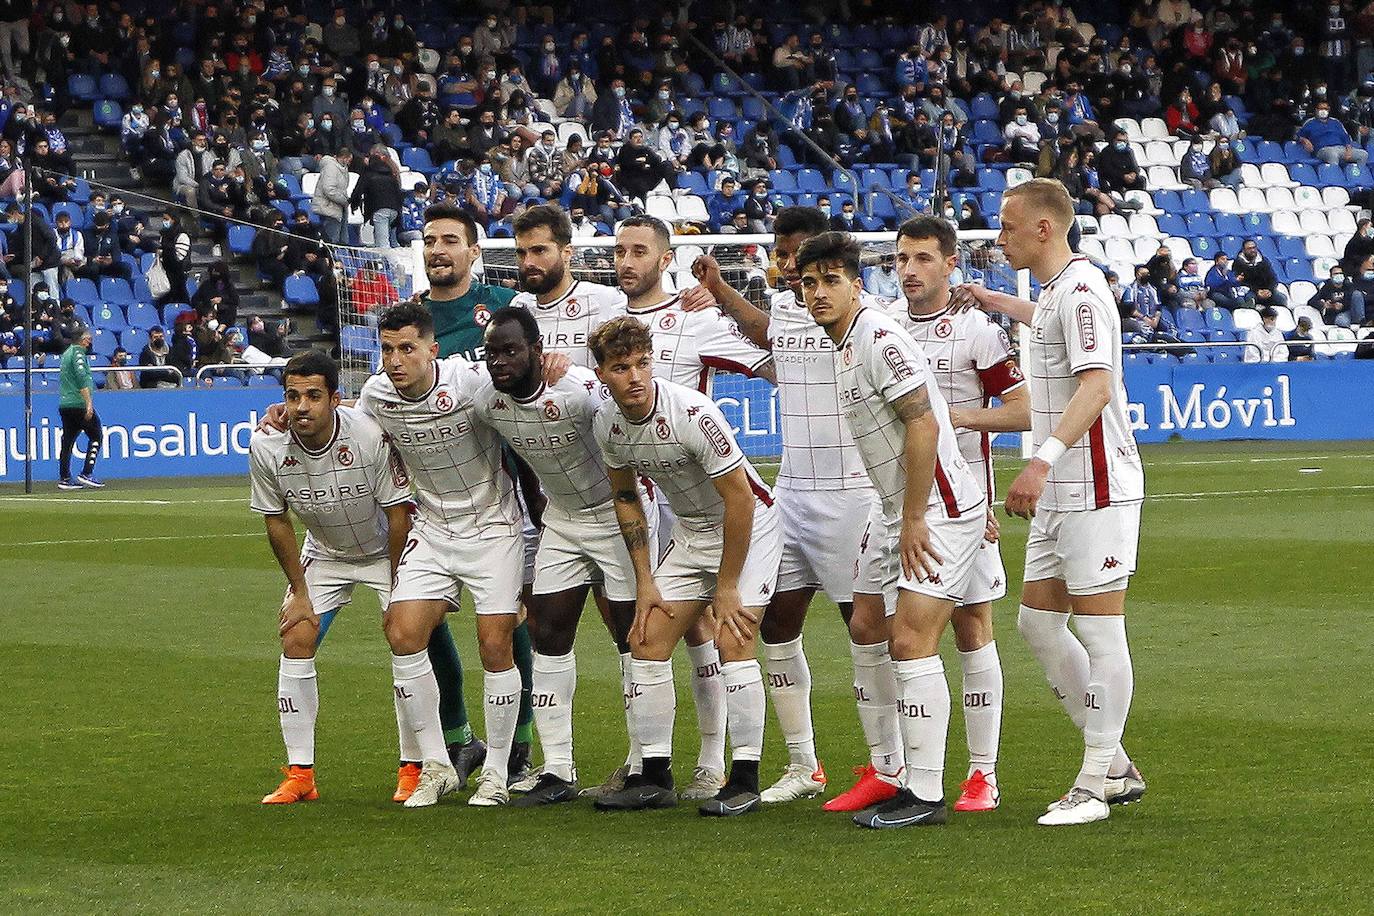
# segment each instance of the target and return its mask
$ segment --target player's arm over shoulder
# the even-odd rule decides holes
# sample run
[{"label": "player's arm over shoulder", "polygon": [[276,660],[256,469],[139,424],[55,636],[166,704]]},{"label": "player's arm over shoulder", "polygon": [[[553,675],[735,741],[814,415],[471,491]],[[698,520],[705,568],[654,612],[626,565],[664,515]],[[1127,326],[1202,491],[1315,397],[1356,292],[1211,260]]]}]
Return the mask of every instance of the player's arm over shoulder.
[{"label": "player's arm over shoulder", "polygon": [[280,515],[288,510],[277,476],[279,452],[288,434],[284,432],[257,430],[250,437],[249,462],[250,507],[253,511],[266,515]]}]

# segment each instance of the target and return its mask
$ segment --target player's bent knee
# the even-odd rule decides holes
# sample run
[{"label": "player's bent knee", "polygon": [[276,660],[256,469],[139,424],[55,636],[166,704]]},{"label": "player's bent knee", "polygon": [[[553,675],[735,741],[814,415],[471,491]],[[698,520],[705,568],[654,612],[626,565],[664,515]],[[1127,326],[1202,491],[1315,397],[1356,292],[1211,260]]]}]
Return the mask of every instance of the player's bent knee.
[{"label": "player's bent knee", "polygon": [[992,641],[994,637],[991,607],[991,603],[985,602],[976,605],[957,607],[953,613],[952,621],[958,651],[965,652],[975,651]]},{"label": "player's bent knee", "polygon": [[777,594],[767,607],[760,624],[759,633],[764,643],[773,645],[791,642],[801,636],[811,595],[810,591],[803,590]]},{"label": "player's bent knee", "polygon": [[1124,613],[1125,599],[1129,577],[1123,577],[1109,582],[1074,590],[1069,594],[1074,612],[1079,614],[1116,615]]},{"label": "player's bent knee", "polygon": [[282,650],[285,657],[295,659],[303,659],[312,658],[316,654],[317,638],[319,630],[318,625],[308,621],[301,621],[285,633],[282,637]]},{"label": "player's bent knee", "polygon": [[478,649],[484,669],[491,671],[505,671],[514,665],[512,635],[516,625],[516,615],[484,615],[477,618],[477,635]]},{"label": "player's bent knee", "polygon": [[861,645],[871,645],[889,640],[889,629],[882,596],[870,595],[857,595],[849,622],[849,631],[852,642]]},{"label": "player's bent knee", "polygon": [[415,654],[427,648],[433,629],[442,618],[442,610],[433,611],[423,603],[416,601],[390,605],[383,619],[384,633],[393,653],[397,655]]}]

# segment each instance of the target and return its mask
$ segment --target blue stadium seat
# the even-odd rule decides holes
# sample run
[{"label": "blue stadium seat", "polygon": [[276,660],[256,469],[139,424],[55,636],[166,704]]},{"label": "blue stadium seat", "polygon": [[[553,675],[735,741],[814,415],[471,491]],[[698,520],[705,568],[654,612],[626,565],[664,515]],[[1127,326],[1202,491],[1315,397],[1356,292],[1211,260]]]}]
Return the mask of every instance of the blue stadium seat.
[{"label": "blue stadium seat", "polygon": [[78,231],[85,228],[87,221],[84,208],[73,202],[58,202],[53,205],[51,209],[54,221],[59,214],[66,213],[71,220],[72,227]]},{"label": "blue stadium seat", "polygon": [[283,184],[293,200],[298,201],[311,199],[309,195],[304,194],[299,178],[295,175],[288,173],[281,173],[279,181]]},{"label": "blue stadium seat", "polygon": [[131,355],[131,361],[136,363],[141,350],[148,344],[149,336],[146,329],[130,327],[119,334],[120,343]]},{"label": "blue stadium seat", "polygon": [[68,77],[67,86],[68,94],[73,98],[84,103],[90,103],[95,101],[99,95],[97,83],[94,77],[87,74],[73,74]]},{"label": "blue stadium seat", "polygon": [[[855,56],[855,61],[856,65],[861,71],[866,70],[880,70],[883,66],[882,56],[869,45],[858,50]],[[860,29],[870,28],[865,26]]]},{"label": "blue stadium seat", "polygon": [[1212,329],[1207,331],[1207,336],[1210,341],[1215,342],[1235,342],[1237,339],[1237,334],[1233,331],[1218,329]]},{"label": "blue stadium seat", "polygon": [[853,172],[837,170],[831,175],[831,184],[834,189],[852,198],[858,193],[857,179]]},{"label": "blue stadium seat", "polygon": [[118,305],[110,304],[97,304],[92,306],[92,323],[95,327],[113,331],[121,331],[129,327],[123,311]]},{"label": "blue stadium seat", "polygon": [[100,301],[97,287],[93,281],[83,278],[74,278],[67,281],[64,289],[66,296],[78,304],[93,305]]},{"label": "blue stadium seat", "polygon": [[1316,168],[1314,184],[1321,187],[1332,186],[1344,186],[1346,179],[1344,173],[1338,165],[1323,163]]},{"label": "blue stadium seat", "polygon": [[1290,179],[1304,185],[1315,186],[1319,184],[1319,179],[1317,171],[1312,164],[1305,162],[1289,164],[1287,168]]},{"label": "blue stadium seat", "polygon": [[829,186],[820,172],[812,168],[803,168],[796,173],[797,188],[802,191],[808,191],[818,193],[823,193],[829,191]]},{"label": "blue stadium seat", "polygon": [[1211,211],[1210,200],[1207,192],[1195,189],[1187,189],[1180,194],[1184,213],[1205,213]]},{"label": "blue stadium seat", "polygon": [[[741,105],[741,113],[743,117],[757,122],[767,117],[767,111],[763,103],[759,98],[752,96],[748,96],[743,99]],[[739,134],[739,138],[743,139],[743,134]]]},{"label": "blue stadium seat", "polygon": [[974,144],[985,145],[1000,145],[1002,141],[1002,134],[996,123],[990,120],[978,120],[974,121],[970,139]]},{"label": "blue stadium seat", "polygon": [[1191,308],[1181,308],[1176,311],[1175,319],[1177,327],[1181,330],[1192,332],[1201,331],[1205,326],[1205,321],[1201,312]]},{"label": "blue stadium seat", "polygon": [[1191,248],[1197,257],[1206,261],[1211,261],[1215,256],[1218,250],[1216,243],[1214,238],[1206,236],[1199,236],[1191,239]]},{"label": "blue stadium seat", "polygon": [[779,165],[786,169],[795,169],[798,165],[795,154],[791,148],[785,144],[779,146],[777,153],[777,158]]},{"label": "blue stadium seat", "polygon": [[411,147],[405,151],[402,157],[402,164],[410,170],[422,173],[428,177],[434,175],[438,170],[433,163],[428,151],[421,147]]},{"label": "blue stadium seat", "polygon": [[1297,259],[1306,257],[1306,251],[1303,239],[1289,236],[1278,237],[1278,251],[1281,258],[1286,259]]},{"label": "blue stadium seat", "polygon": [[856,85],[859,92],[866,96],[884,96],[888,91],[879,75],[869,72],[864,72],[859,75]]},{"label": "blue stadium seat", "polygon": [[1345,167],[1345,186],[1349,188],[1358,188],[1363,189],[1374,188],[1374,180],[1367,166],[1359,164],[1351,164]]},{"label": "blue stadium seat", "polygon": [[1153,201],[1159,208],[1170,214],[1184,214],[1189,211],[1185,207],[1178,192],[1170,190],[1171,191],[1156,191],[1153,195]]},{"label": "blue stadium seat", "polygon": [[1278,162],[1285,162],[1281,143],[1265,140],[1260,140],[1254,144],[1255,150],[1254,161],[1261,163]]},{"label": "blue stadium seat", "polygon": [[100,97],[118,102],[123,102],[131,97],[130,89],[123,75],[113,72],[106,72],[99,78],[97,92]]},{"label": "blue stadium seat", "polygon": [[97,129],[109,132],[121,130],[124,112],[117,101],[106,99],[95,102],[92,111],[93,122]]},{"label": "blue stadium seat", "polygon": [[881,231],[886,228],[884,220],[876,215],[872,216],[862,213],[858,214],[858,220],[864,231],[871,232],[876,232]]},{"label": "blue stadium seat", "polygon": [[1256,246],[1263,256],[1271,261],[1278,261],[1283,260],[1279,250],[1277,237],[1273,236],[1261,236],[1256,239]]},{"label": "blue stadium seat", "polygon": [[1186,219],[1187,230],[1190,235],[1217,236],[1216,226],[1210,214],[1197,212],[1189,214]]},{"label": "blue stadium seat", "polygon": [[228,228],[228,243],[230,251],[235,254],[242,256],[250,254],[256,233],[255,227],[237,224],[231,224]]},{"label": "blue stadium seat", "polygon": [[1234,332],[1235,328],[1234,320],[1231,312],[1225,309],[1217,308],[1207,309],[1203,316],[1208,327],[1219,330]]},{"label": "blue stadium seat", "polygon": [[1167,212],[1156,217],[1156,223],[1160,231],[1168,236],[1188,237],[1189,233],[1185,219],[1177,213]]},{"label": "blue stadium seat", "polygon": [[1006,180],[1005,173],[996,169],[984,168],[977,171],[978,186],[986,191],[1003,191],[1006,187]]},{"label": "blue stadium seat", "polygon": [[1223,235],[1217,238],[1217,243],[1221,248],[1229,253],[1239,252],[1243,243],[1243,239],[1238,236]]},{"label": "blue stadium seat", "polygon": [[126,308],[126,321],[130,328],[148,329],[160,323],[160,317],[155,306],[148,302],[136,302]]},{"label": "blue stadium seat", "polygon": [[105,277],[100,280],[99,292],[100,298],[105,303],[121,306],[132,304],[135,300],[130,284],[121,278],[115,278]]},{"label": "blue stadium seat", "polygon": [[999,113],[998,105],[991,95],[984,93],[979,93],[972,99],[972,117],[976,120],[997,120]]},{"label": "blue stadium seat", "polygon": [[1240,215],[1228,213],[1216,213],[1213,218],[1218,234],[1225,236],[1243,236],[1250,233]]},{"label": "blue stadium seat", "polygon": [[292,275],[285,280],[283,298],[289,305],[312,306],[319,304],[319,296],[314,279],[307,275]]},{"label": "blue stadium seat", "polygon": [[733,100],[729,98],[716,96],[710,99],[707,105],[708,116],[713,120],[724,120],[735,121],[740,115]]},{"label": "blue stadium seat", "polygon": [[109,357],[119,345],[118,335],[112,330],[98,327],[92,330],[92,343],[91,352]]},{"label": "blue stadium seat", "polygon": [[769,172],[769,180],[773,190],[785,193],[792,193],[798,191],[798,182],[796,177],[792,173],[785,170],[774,170]]},{"label": "blue stadium seat", "polygon": [[279,211],[289,220],[293,219],[296,209],[292,202],[280,200],[273,200],[270,205]]}]

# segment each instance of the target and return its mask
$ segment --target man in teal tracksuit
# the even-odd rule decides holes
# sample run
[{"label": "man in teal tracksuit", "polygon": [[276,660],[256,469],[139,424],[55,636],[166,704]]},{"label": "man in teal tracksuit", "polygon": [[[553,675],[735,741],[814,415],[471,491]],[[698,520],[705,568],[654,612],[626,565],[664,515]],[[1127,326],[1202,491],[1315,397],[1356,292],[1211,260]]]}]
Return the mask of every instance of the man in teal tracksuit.
[{"label": "man in teal tracksuit", "polygon": [[[93,471],[102,440],[101,423],[93,405],[94,384],[90,370],[88,351],[93,339],[89,328],[83,328],[76,342],[65,351],[61,359],[59,381],[59,410],[62,422],[59,489],[101,488],[105,485],[94,477]],[[75,480],[71,475],[71,457],[77,436],[82,433],[86,434],[88,441],[83,471]]]}]

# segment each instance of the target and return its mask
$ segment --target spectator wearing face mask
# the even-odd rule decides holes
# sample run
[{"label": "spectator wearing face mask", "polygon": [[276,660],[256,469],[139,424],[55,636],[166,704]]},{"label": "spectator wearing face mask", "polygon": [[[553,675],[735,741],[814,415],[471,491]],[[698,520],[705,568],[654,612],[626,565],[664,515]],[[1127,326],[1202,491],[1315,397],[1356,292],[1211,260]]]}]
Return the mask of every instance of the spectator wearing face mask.
[{"label": "spectator wearing face mask", "polygon": [[289,255],[290,238],[287,232],[285,221],[280,212],[274,209],[269,212],[272,218],[268,228],[258,231],[254,237],[251,254],[258,272],[280,293],[283,289],[285,280],[292,272]]},{"label": "spectator wearing face mask", "polygon": [[1349,275],[1355,276],[1359,280],[1359,275],[1367,258],[1374,254],[1374,225],[1369,218],[1359,220],[1356,232],[1347,243],[1341,257],[1341,263]]},{"label": "spectator wearing face mask", "polygon": [[1365,320],[1366,303],[1364,294],[1352,283],[1348,281],[1343,268],[1337,265],[1331,269],[1328,279],[1319,287],[1307,304],[1320,310],[1324,324],[1347,328],[1361,326]]},{"label": "spectator wearing face mask", "polygon": [[768,195],[768,187],[765,181],[760,180],[754,185],[749,198],[745,204],[744,209],[748,223],[748,230],[752,233],[768,233],[773,231],[774,211],[774,206]]},{"label": "spectator wearing face mask", "polygon": [[571,60],[566,73],[557,85],[553,93],[553,100],[555,108],[563,117],[584,122],[591,116],[598,100],[598,96],[593,80],[584,73],[579,63]]},{"label": "spectator wearing face mask", "polygon": [[351,207],[362,209],[365,222],[371,223],[373,228],[373,246],[381,248],[398,248],[397,225],[404,200],[400,182],[399,168],[392,159],[387,148],[379,143],[371,148],[359,179],[350,199]]},{"label": "spectator wearing face mask", "polygon": [[1204,146],[1201,138],[1195,138],[1190,141],[1189,149],[1182,159],[1179,170],[1180,180],[1196,189],[1209,190],[1218,187],[1221,183],[1212,175],[1210,158],[1203,152]]},{"label": "spectator wearing face mask", "polygon": [[1241,251],[1235,259],[1234,268],[1238,282],[1249,289],[1257,307],[1272,305],[1287,306],[1287,299],[1283,292],[1278,289],[1277,275],[1270,261],[1261,254],[1254,239],[1246,239],[1243,244]]},{"label": "spectator wearing face mask", "polygon": [[1251,345],[1243,348],[1243,361],[1247,363],[1268,362],[1288,362],[1289,354],[1284,336],[1277,328],[1277,311],[1271,307],[1265,307],[1260,310],[1261,323],[1249,329],[1246,336],[1246,343]]},{"label": "spectator wearing face mask", "polygon": [[320,158],[319,178],[312,197],[312,211],[320,218],[323,240],[330,243],[347,244],[348,238],[347,212],[350,204],[348,185],[349,167],[353,157],[351,149],[345,148],[332,155],[325,155]]},{"label": "spectator wearing face mask", "polygon": [[345,136],[345,142],[360,159],[369,155],[370,151],[382,142],[379,133],[367,125],[362,107],[355,107],[349,111],[349,124]]},{"label": "spectator wearing face mask", "polygon": [[1113,134],[1109,146],[1101,151],[1098,161],[1098,174],[1104,191],[1121,194],[1129,190],[1144,190],[1146,186],[1144,178],[1124,130],[1115,130]]},{"label": "spectator wearing face mask", "polygon": [[542,133],[539,141],[527,152],[527,158],[530,180],[537,190],[538,195],[548,200],[558,199],[562,194],[564,186],[564,158],[558,148],[555,132],[546,130]]},{"label": "spectator wearing face mask", "polygon": [[197,207],[201,183],[211,172],[214,161],[214,154],[210,151],[207,138],[203,133],[197,132],[192,135],[190,146],[179,153],[175,159],[175,175],[173,179],[172,190],[180,201],[193,208]]},{"label": "spectator wearing face mask", "polygon": [[1283,335],[1288,342],[1287,346],[1289,361],[1315,361],[1315,351],[1314,344],[1316,339],[1313,331],[1313,327],[1310,317],[1305,315],[1297,319],[1295,330]]},{"label": "spectator wearing face mask", "polygon": [[163,306],[172,303],[186,303],[188,299],[186,288],[187,269],[190,263],[191,245],[190,236],[181,229],[178,217],[169,211],[162,215],[159,226],[161,231],[159,254],[159,260],[166,274],[170,286],[169,291],[158,299],[158,305]]},{"label": "spectator wearing face mask", "polygon": [[1350,135],[1345,126],[1340,120],[1331,116],[1330,102],[1323,100],[1317,103],[1314,117],[1307,120],[1298,131],[1297,139],[1304,149],[1318,160],[1328,164],[1358,163],[1363,165],[1368,159],[1368,152],[1354,145]]},{"label": "spectator wearing face mask", "polygon": [[1208,161],[1212,177],[1228,187],[1239,188],[1242,182],[1241,163],[1236,153],[1235,143],[1221,136],[1216,142],[1208,157]]},{"label": "spectator wearing face mask", "polygon": [[1211,267],[1206,274],[1204,282],[1208,297],[1219,306],[1231,311],[1245,303],[1235,274],[1230,267],[1228,256],[1223,252],[1218,252]]},{"label": "spectator wearing face mask", "polygon": [[221,323],[231,326],[237,324],[239,298],[226,261],[220,260],[210,264],[207,271],[190,303],[202,317],[215,316]]},{"label": "spectator wearing face mask", "polygon": [[1039,127],[1030,119],[1028,109],[1023,106],[1016,106],[1012,120],[1003,129],[1004,152],[1012,162],[1034,164],[1039,160],[1039,146],[1041,138]]},{"label": "spectator wearing face mask", "polygon": [[478,167],[472,181],[467,190],[466,208],[483,227],[488,227],[491,223],[509,216],[514,210],[516,201],[508,197],[505,186],[491,161],[484,161]]}]

